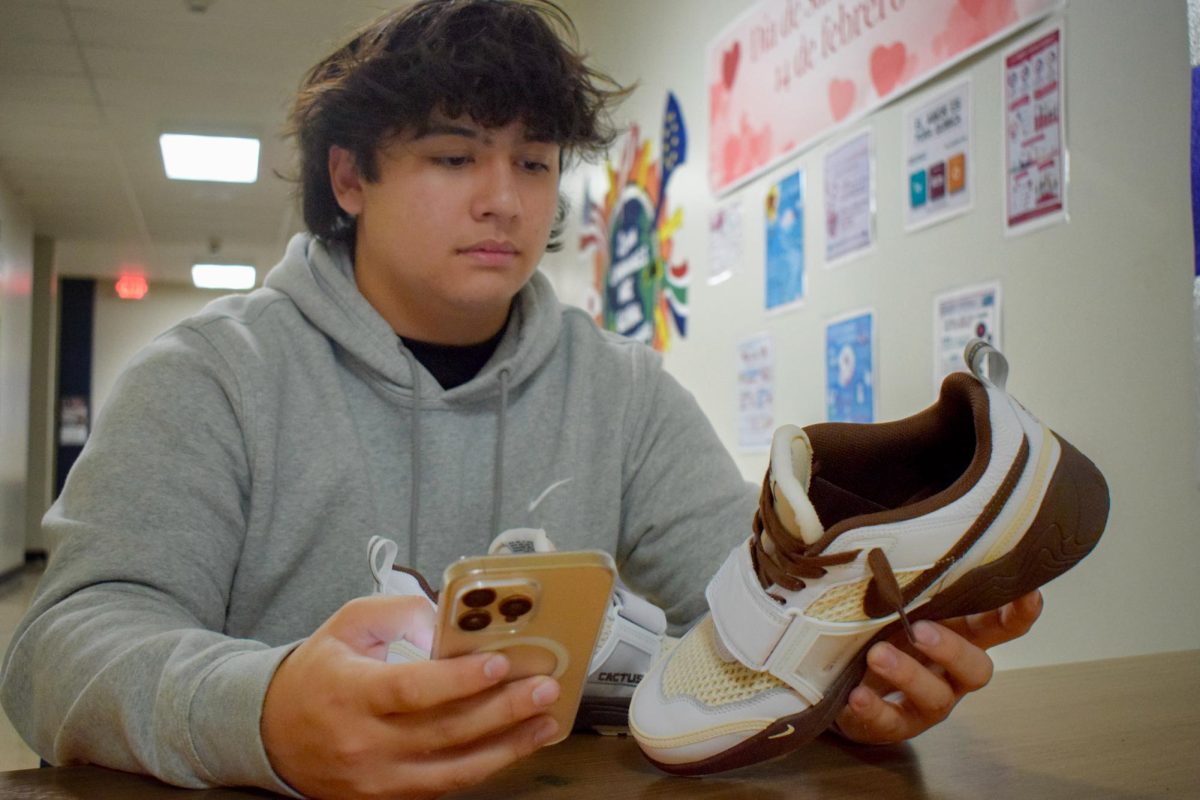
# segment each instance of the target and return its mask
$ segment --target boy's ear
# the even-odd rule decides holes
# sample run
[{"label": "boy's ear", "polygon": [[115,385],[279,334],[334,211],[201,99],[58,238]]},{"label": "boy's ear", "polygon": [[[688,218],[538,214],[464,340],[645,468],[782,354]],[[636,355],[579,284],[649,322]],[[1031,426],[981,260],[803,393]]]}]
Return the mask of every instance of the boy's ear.
[{"label": "boy's ear", "polygon": [[334,145],[329,148],[328,166],[331,186],[336,199],[343,211],[352,216],[358,216],[363,210],[363,199],[362,180],[359,174],[354,154],[345,148]]}]

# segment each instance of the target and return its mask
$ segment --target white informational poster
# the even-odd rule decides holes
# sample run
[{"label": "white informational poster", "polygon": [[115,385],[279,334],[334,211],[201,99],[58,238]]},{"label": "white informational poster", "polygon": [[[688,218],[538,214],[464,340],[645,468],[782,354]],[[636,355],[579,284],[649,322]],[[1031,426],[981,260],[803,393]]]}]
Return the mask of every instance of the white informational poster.
[{"label": "white informational poster", "polygon": [[826,228],[825,266],[829,267],[853,257],[870,251],[874,243],[874,192],[872,135],[868,129],[831,148],[824,158],[824,176]]},{"label": "white informational poster", "polygon": [[763,452],[769,449],[775,425],[773,413],[774,376],[773,371],[772,341],[769,334],[762,333],[738,342],[736,356],[737,362],[738,419],[737,424],[739,449],[744,452]]},{"label": "white informational poster", "polygon": [[1021,233],[1065,219],[1067,181],[1063,67],[1063,27],[1059,27],[1021,43],[1004,56],[1005,188],[1005,234]]},{"label": "white informational poster", "polygon": [[973,200],[971,81],[967,79],[920,100],[906,112],[904,123],[904,151],[907,194],[905,230],[915,230],[963,213],[971,208]]},{"label": "white informational poster", "polygon": [[963,355],[967,343],[973,338],[980,338],[1001,349],[1001,287],[999,282],[990,282],[943,293],[934,299],[934,356],[933,393],[936,398],[944,378],[953,372],[966,370]]},{"label": "white informational poster", "polygon": [[734,200],[717,207],[711,214],[709,222],[709,252],[710,270],[708,278],[708,285],[715,285],[729,279],[737,268],[743,257],[743,220],[741,200]]}]

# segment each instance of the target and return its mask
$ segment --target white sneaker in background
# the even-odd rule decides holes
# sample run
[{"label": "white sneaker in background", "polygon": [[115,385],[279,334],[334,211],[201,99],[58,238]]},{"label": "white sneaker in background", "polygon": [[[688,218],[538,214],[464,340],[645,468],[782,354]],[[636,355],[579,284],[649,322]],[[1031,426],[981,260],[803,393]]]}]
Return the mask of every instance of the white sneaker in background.
[{"label": "white sneaker in background", "polygon": [[[656,659],[677,640],[666,636],[666,619],[662,610],[630,591],[617,579],[603,627],[593,653],[575,726],[605,734],[626,733],[629,704],[635,689]],[[376,536],[369,541],[368,557],[376,594],[425,596],[436,606],[437,594],[420,573],[394,564],[399,546],[384,537]],[[489,548],[489,554],[514,554],[552,551],[556,549],[543,529],[513,529],[496,536]],[[429,658],[429,653],[404,639],[389,646],[387,661],[393,663]]]}]

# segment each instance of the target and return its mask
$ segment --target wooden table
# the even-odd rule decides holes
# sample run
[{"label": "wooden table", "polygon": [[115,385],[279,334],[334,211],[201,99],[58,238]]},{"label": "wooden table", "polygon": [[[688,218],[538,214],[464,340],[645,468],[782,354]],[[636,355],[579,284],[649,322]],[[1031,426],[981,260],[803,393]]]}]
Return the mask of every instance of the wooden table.
[{"label": "wooden table", "polygon": [[[825,736],[786,758],[720,776],[697,779],[667,777],[645,762],[631,739],[575,735],[454,798],[745,798],[749,799],[882,797],[887,798],[1069,798],[1083,800],[1200,796],[1200,651],[1194,651],[1001,672],[987,689],[964,700],[949,720],[908,744],[891,747],[852,747]],[[266,793],[228,789],[197,791],[173,789],[148,778],[94,767],[71,767],[0,773],[0,797],[27,800],[83,798],[90,800],[135,800],[139,798],[262,798]]]}]

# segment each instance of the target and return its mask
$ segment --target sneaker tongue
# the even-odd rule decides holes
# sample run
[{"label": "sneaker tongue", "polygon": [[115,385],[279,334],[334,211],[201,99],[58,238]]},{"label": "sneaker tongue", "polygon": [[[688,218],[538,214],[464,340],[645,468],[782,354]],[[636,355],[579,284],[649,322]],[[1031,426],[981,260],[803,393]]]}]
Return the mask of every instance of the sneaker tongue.
[{"label": "sneaker tongue", "polygon": [[807,493],[810,484],[812,468],[812,447],[806,433],[799,427],[792,425],[784,425],[775,432],[772,443],[770,461],[770,483],[778,516],[789,533],[810,546],[824,536],[824,529]]},{"label": "sneaker tongue", "polygon": [[488,555],[501,554],[513,554],[555,551],[555,547],[543,529],[518,528],[506,531],[498,535],[492,542],[488,551]]}]

